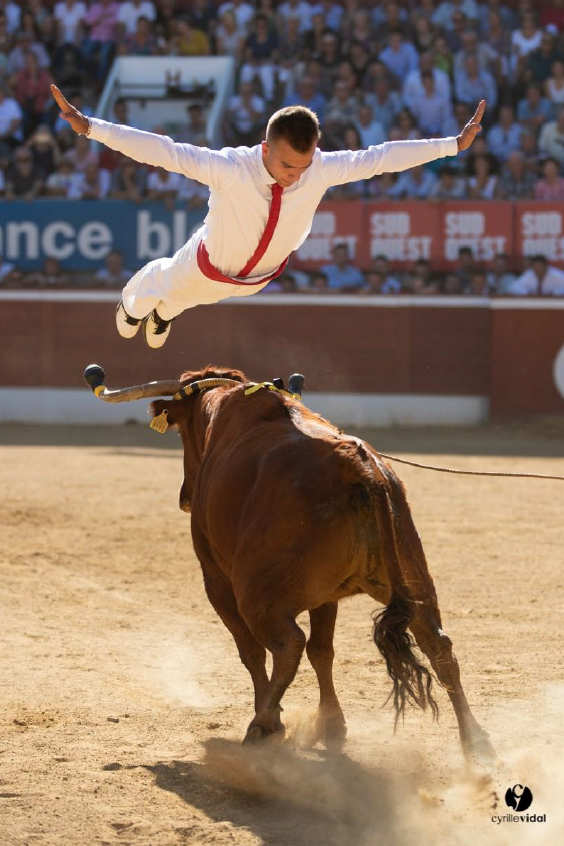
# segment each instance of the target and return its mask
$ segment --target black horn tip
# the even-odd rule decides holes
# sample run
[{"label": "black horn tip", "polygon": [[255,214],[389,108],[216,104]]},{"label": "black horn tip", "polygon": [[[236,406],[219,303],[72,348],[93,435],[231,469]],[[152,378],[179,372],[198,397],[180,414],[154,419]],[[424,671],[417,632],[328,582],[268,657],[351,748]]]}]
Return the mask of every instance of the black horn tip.
[{"label": "black horn tip", "polygon": [[87,385],[94,391],[99,387],[105,384],[105,372],[103,368],[96,364],[90,364],[85,368],[83,376]]},{"label": "black horn tip", "polygon": [[298,373],[293,373],[289,378],[288,382],[289,392],[301,395],[302,394],[305,378],[302,374]]}]

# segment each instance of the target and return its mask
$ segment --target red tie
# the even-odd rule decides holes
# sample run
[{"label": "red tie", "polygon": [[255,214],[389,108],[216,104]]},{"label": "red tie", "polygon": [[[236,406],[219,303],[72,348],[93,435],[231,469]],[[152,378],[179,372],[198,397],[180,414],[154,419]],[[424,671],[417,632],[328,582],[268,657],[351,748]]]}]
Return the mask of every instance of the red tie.
[{"label": "red tie", "polygon": [[275,230],[278,220],[280,212],[283,187],[275,183],[271,186],[272,198],[269,214],[265,229],[254,253],[245,266],[238,275],[239,278],[248,276],[263,256],[269,245]]}]

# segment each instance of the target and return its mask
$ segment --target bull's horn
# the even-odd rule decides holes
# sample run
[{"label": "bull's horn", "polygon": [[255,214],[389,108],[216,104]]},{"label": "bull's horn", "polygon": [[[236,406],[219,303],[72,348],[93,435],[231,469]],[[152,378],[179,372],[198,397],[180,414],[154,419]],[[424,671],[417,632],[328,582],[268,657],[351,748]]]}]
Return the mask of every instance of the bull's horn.
[{"label": "bull's horn", "polygon": [[155,381],[141,385],[133,386],[122,389],[109,391],[105,385],[105,372],[99,365],[91,364],[84,370],[84,377],[85,381],[99,399],[109,402],[119,402],[130,401],[152,397],[167,396],[174,396],[182,386],[181,380]]}]

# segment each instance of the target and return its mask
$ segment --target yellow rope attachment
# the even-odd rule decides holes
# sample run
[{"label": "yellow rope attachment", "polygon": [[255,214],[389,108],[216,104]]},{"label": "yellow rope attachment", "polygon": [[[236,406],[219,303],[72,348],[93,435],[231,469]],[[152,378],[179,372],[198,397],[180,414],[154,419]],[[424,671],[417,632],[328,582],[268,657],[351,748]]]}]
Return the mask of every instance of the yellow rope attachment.
[{"label": "yellow rope attachment", "polygon": [[265,388],[271,391],[279,393],[297,400],[301,402],[301,396],[295,393],[291,393],[285,390],[278,388],[271,382],[262,382],[260,383],[251,383],[250,386],[245,389],[244,393],[246,396],[254,393],[260,389]]},{"label": "yellow rope attachment", "polygon": [[100,395],[103,394],[107,387],[103,384],[98,386],[94,389],[94,393],[98,399],[99,397],[100,399]]}]

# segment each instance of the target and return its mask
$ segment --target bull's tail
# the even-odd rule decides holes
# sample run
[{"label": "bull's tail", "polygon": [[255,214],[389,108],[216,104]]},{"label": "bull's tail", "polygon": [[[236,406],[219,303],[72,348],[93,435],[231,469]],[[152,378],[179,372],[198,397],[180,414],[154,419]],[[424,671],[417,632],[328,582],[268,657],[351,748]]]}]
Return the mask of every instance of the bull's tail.
[{"label": "bull's tail", "polygon": [[408,585],[404,581],[401,560],[394,525],[394,511],[389,494],[383,485],[370,492],[375,507],[382,562],[386,562],[391,586],[391,597],[385,609],[373,614],[374,625],[373,634],[374,641],[386,663],[387,671],[393,683],[393,688],[387,702],[392,698],[395,711],[395,729],[404,712],[407,701],[425,711],[428,706],[436,720],[438,716],[438,707],[432,693],[432,677],[430,672],[418,659],[413,638],[407,630],[415,615],[415,604]]}]

